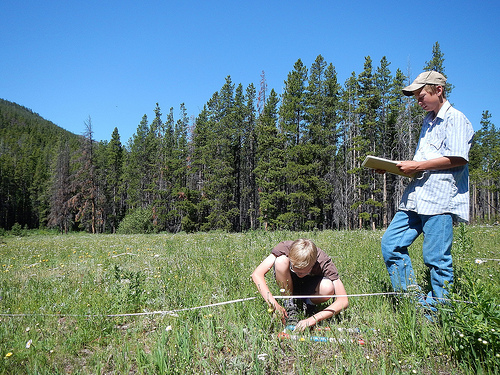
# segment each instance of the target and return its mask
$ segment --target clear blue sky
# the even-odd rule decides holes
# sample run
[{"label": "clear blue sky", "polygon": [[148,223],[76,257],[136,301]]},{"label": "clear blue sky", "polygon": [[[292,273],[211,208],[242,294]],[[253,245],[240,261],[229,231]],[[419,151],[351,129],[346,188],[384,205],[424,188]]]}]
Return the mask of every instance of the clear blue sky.
[{"label": "clear blue sky", "polygon": [[196,117],[215,91],[220,90],[228,74],[236,85],[254,84],[258,91],[261,72],[265,72],[268,88],[281,93],[283,84],[299,57],[308,68],[319,54],[335,66],[341,84],[353,73],[361,73],[366,56],[371,56],[375,68],[383,56],[387,56],[393,75],[398,67],[413,80],[430,58],[434,43],[438,41],[445,58],[445,73],[455,88],[449,100],[469,118],[477,131],[483,110],[490,110],[493,124],[499,126],[500,107],[497,88],[500,82],[500,4],[499,0],[471,1],[334,1],[236,1],[145,1],[1,0],[0,5],[0,97],[27,107],[61,127],[77,134],[84,133],[84,122],[91,116],[95,140],[109,140],[113,129],[117,127],[124,145],[135,132],[144,114],[151,120],[157,101],[165,116],[173,106],[175,118],[179,119],[179,105],[184,102],[190,116]]}]

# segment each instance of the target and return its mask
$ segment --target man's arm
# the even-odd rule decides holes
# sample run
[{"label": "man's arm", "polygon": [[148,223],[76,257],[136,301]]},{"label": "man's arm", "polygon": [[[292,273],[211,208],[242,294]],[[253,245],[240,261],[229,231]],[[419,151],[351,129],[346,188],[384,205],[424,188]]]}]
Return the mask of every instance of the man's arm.
[{"label": "man's arm", "polygon": [[449,169],[465,165],[469,162],[465,158],[459,157],[445,156],[441,157],[424,161],[403,161],[395,165],[404,173],[410,175],[414,173],[429,170],[438,170]]}]

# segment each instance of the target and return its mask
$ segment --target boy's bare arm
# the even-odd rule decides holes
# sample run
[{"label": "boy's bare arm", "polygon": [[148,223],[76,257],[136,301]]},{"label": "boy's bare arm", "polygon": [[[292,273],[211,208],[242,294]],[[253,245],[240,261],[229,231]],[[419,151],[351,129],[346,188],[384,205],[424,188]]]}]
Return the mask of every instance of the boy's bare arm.
[{"label": "boy's bare arm", "polygon": [[333,282],[335,289],[335,295],[341,296],[334,299],[336,300],[329,306],[315,315],[320,315],[313,317],[319,321],[324,320],[336,315],[348,307],[349,302],[348,301],[347,293],[343,284],[341,280],[339,278]]},{"label": "boy's bare arm", "polygon": [[280,309],[281,307],[277,302],[271,293],[269,288],[267,285],[265,278],[266,273],[273,267],[276,257],[271,253],[267,258],[263,260],[259,266],[255,269],[251,276],[253,281],[257,287],[259,292],[268,304],[273,310],[277,308]]},{"label": "boy's bare arm", "polygon": [[315,314],[308,318],[303,320],[298,323],[295,329],[297,331],[303,331],[305,328],[314,326],[316,324],[320,321],[331,318],[332,317],[348,307],[348,299],[346,291],[341,279],[334,280],[335,294],[341,297],[337,297],[333,303],[323,310]]}]

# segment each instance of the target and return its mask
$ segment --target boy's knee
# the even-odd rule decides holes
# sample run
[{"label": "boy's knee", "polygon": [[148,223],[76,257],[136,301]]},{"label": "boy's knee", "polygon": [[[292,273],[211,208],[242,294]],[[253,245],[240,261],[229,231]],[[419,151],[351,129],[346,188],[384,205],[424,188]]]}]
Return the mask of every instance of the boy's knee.
[{"label": "boy's knee", "polygon": [[335,292],[335,288],[333,283],[330,279],[324,278],[320,281],[318,294],[321,295],[333,295]]},{"label": "boy's knee", "polygon": [[290,264],[289,258],[287,256],[283,255],[282,255],[278,257],[277,257],[274,265],[275,269],[276,272],[279,273],[289,270]]}]

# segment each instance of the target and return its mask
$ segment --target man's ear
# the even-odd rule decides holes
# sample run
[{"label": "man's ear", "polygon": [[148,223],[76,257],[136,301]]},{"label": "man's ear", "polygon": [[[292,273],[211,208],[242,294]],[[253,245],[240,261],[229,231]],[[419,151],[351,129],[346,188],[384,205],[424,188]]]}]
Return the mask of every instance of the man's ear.
[{"label": "man's ear", "polygon": [[444,91],[443,87],[441,85],[437,85],[436,88],[436,93],[438,96],[442,96]]}]

